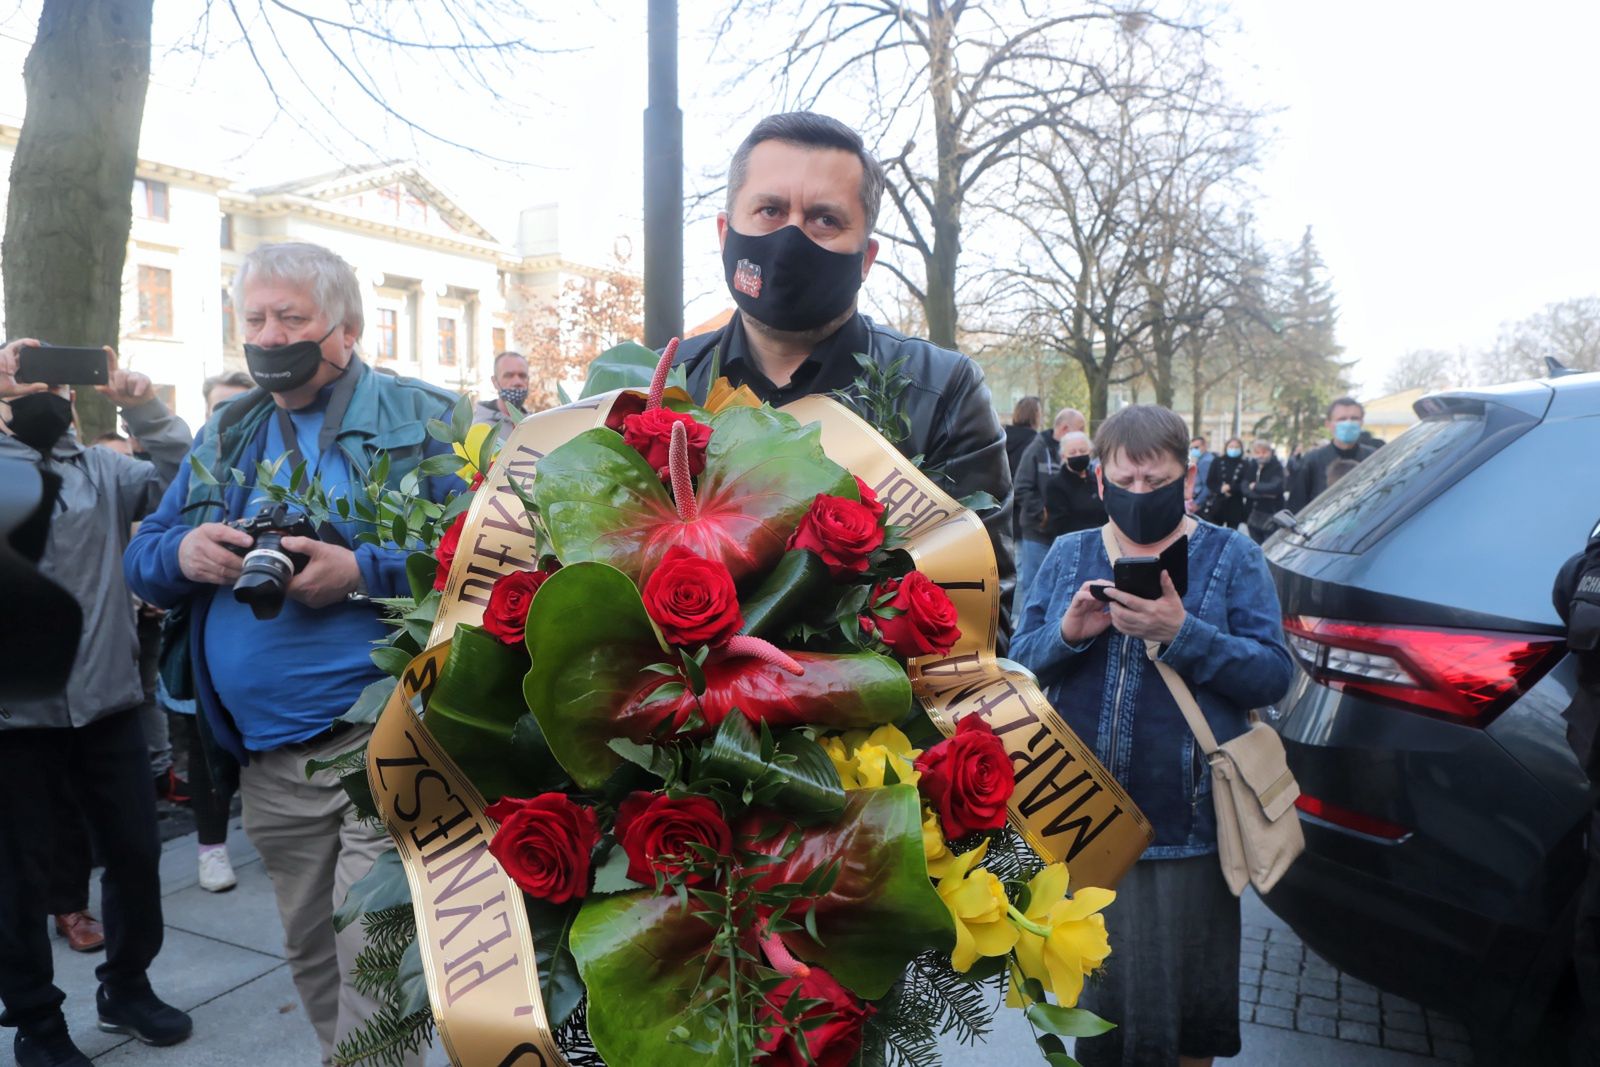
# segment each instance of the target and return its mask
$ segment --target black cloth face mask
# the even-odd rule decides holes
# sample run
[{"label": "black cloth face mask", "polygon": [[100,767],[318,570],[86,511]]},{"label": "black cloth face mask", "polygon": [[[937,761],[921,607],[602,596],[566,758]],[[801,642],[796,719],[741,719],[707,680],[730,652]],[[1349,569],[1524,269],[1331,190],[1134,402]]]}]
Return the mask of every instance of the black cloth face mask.
[{"label": "black cloth face mask", "polygon": [[70,400],[50,392],[40,392],[14,398],[10,401],[11,415],[9,426],[13,434],[19,441],[45,456],[72,424],[72,408]]},{"label": "black cloth face mask", "polygon": [[1076,455],[1067,458],[1064,463],[1068,469],[1075,473],[1081,474],[1085,472],[1089,469],[1091,457],[1087,455]]},{"label": "black cloth face mask", "polygon": [[805,332],[823,327],[849,310],[861,286],[865,252],[845,253],[831,251],[814,242],[798,226],[790,225],[760,236],[744,235],[728,227],[723,252],[726,282],[739,310],[766,326],[785,332]]},{"label": "black cloth face mask", "polygon": [[270,348],[247,343],[243,346],[249,373],[257,385],[269,392],[278,393],[294,390],[308,383],[316,374],[320,363],[324,361],[321,345],[338,327],[337,323],[318,341],[304,340]]},{"label": "black cloth face mask", "polygon": [[1108,479],[1103,480],[1102,499],[1109,517],[1132,542],[1139,545],[1155,544],[1178,528],[1184,517],[1184,479],[1180,477],[1156,490],[1143,493],[1135,493],[1117,486]]}]

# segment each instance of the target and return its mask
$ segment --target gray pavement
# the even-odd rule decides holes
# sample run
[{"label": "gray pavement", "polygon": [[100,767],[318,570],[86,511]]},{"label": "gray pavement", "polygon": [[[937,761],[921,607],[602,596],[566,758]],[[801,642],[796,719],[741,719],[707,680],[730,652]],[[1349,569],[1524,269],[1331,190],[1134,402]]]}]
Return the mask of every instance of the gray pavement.
[{"label": "gray pavement", "polygon": [[[74,954],[55,938],[57,982],[68,994],[65,1010],[77,1044],[98,1063],[144,1067],[211,1067],[247,1063],[252,1067],[316,1067],[320,1053],[288,974],[271,886],[257,857],[235,819],[228,843],[240,884],[232,892],[210,895],[197,886],[195,839],[192,834],[166,841],[161,862],[167,942],[150,975],[159,995],[194,1015],[195,1034],[187,1043],[156,1050],[95,1028],[93,971],[100,954]],[[1428,1067],[1471,1061],[1460,1024],[1397,1000],[1342,975],[1314,955],[1251,894],[1244,899],[1244,938],[1241,961],[1243,1053],[1224,1062],[1242,1067]],[[979,1047],[945,1044],[946,1064],[1024,1065],[1044,1063],[1019,1012],[1001,1011],[988,1041]],[[442,1067],[448,1060],[437,1047],[427,1057],[428,1067]],[[9,1056],[8,1036],[0,1054]]]}]

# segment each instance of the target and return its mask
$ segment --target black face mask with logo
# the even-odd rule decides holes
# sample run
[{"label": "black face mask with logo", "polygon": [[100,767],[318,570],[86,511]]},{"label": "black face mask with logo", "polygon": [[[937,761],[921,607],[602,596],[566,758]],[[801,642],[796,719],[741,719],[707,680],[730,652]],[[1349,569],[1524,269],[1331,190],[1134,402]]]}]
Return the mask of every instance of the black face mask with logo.
[{"label": "black face mask with logo", "polygon": [[791,225],[767,234],[752,237],[728,228],[723,249],[726,283],[740,311],[774,330],[799,333],[819,329],[849,311],[861,286],[865,252],[843,253],[828,250],[809,238],[799,227]]},{"label": "black face mask with logo", "polygon": [[304,340],[274,347],[264,347],[248,343],[243,346],[248,370],[256,384],[269,392],[278,393],[295,390],[312,380],[324,358],[321,346],[339,326],[335,325],[318,341]]},{"label": "black face mask with logo", "polygon": [[41,454],[47,454],[72,424],[72,408],[70,400],[50,392],[40,392],[14,398],[10,402],[11,415],[9,425],[12,434],[21,442]]},{"label": "black face mask with logo", "polygon": [[1135,493],[1104,479],[1101,496],[1108,515],[1120,531],[1137,545],[1153,545],[1177,529],[1184,518],[1184,478],[1177,478],[1160,488],[1144,493]]}]

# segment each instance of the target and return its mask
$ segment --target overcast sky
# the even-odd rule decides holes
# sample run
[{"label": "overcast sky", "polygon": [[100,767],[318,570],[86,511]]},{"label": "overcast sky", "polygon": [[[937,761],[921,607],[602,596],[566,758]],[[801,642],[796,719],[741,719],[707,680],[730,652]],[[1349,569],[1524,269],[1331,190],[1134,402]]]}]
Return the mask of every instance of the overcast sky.
[{"label": "overcast sky", "polygon": [[[1341,312],[1339,335],[1367,397],[1376,395],[1389,364],[1411,347],[1487,346],[1500,323],[1524,316],[1555,300],[1600,293],[1600,139],[1594,134],[1599,97],[1593,52],[1600,35],[1600,4],[1591,0],[1527,0],[1514,6],[1472,0],[1232,0],[1238,32],[1226,36],[1226,62],[1245,97],[1279,109],[1255,210],[1267,238],[1290,243],[1310,224],[1330,271]],[[638,156],[645,83],[644,3],[583,0],[529,31],[536,44],[575,51],[528,61],[504,81],[506,102],[435,89],[425,68],[398,71],[391,91],[397,106],[456,138],[538,167],[506,167],[363,121],[388,155],[417,157],[489,229],[510,242],[518,209],[555,200],[563,204],[563,239],[571,255],[601,259],[618,235],[638,233],[642,179]],[[157,4],[157,81],[145,134],[145,153],[212,155],[245,185],[261,185],[360,161],[364,152],[347,137],[325,136],[319,146],[272,117],[272,104],[241,50],[201,63],[174,46],[191,37],[201,0],[163,0]],[[702,170],[720,168],[755,114],[768,110],[760,85],[728,86],[725,65],[740,48],[775,49],[766,26],[725,38],[718,58],[711,51],[711,4],[683,3],[681,86],[692,190]],[[725,305],[713,229],[704,222],[685,234],[687,321],[693,324]],[[19,59],[36,25],[37,0],[0,1],[0,47],[11,84],[0,87],[0,112],[20,112]],[[304,58],[303,82],[351,114],[364,113],[331,65],[291,39],[290,48]],[[876,271],[868,289],[877,300],[894,299],[894,281]],[[193,131],[208,124],[232,127],[228,136],[197,140]]]}]

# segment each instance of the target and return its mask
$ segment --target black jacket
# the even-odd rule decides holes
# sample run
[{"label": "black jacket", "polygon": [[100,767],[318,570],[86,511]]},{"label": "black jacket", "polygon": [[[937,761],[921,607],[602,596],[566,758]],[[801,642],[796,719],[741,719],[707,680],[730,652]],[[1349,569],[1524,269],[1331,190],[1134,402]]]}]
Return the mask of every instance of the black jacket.
[{"label": "black jacket", "polygon": [[1353,459],[1359,463],[1374,454],[1377,448],[1359,442],[1351,449],[1342,449],[1331,442],[1303,455],[1289,483],[1289,507],[1297,513],[1327,488],[1328,480],[1327,472],[1330,464],[1339,459]]},{"label": "black jacket", "polygon": [[[1207,511],[1204,517],[1215,524],[1234,529],[1247,518],[1248,506],[1243,494],[1244,473],[1247,461],[1242,457],[1232,457],[1221,453],[1212,461],[1208,474],[1207,485],[1211,495],[1207,499]],[[1221,488],[1226,483],[1230,488],[1230,493],[1224,495]]]},{"label": "black jacket", "polygon": [[1107,515],[1099,494],[1096,478],[1092,470],[1079,476],[1063,464],[1045,483],[1046,534],[1051,541],[1064,534],[1101,527],[1107,522]]},{"label": "black jacket", "polygon": [[1005,427],[1005,444],[1011,473],[1014,480],[1022,457],[1027,448],[1037,437],[1040,432],[1029,426],[1021,424],[1012,424]]},{"label": "black jacket", "polygon": [[801,395],[838,393],[849,399],[860,371],[854,354],[863,354],[885,372],[898,365],[897,373],[910,379],[899,403],[911,430],[897,446],[906,457],[919,457],[924,471],[958,500],[978,491],[986,491],[1001,503],[980,515],[993,543],[1000,577],[1001,633],[1009,634],[1008,605],[1015,575],[1011,540],[1012,485],[1004,435],[981,369],[968,357],[901,334],[858,314],[816,349],[788,386],[777,388],[761,374],[747,348],[739,315],[718,331],[682,341],[673,364],[685,370],[690,394],[704,398],[712,382],[713,363],[732,385],[748,385],[759,398],[779,406]]},{"label": "black jacket", "polygon": [[1265,527],[1270,525],[1271,517],[1283,509],[1286,478],[1282,464],[1274,454],[1263,465],[1253,458],[1247,462],[1242,478],[1244,495],[1250,506],[1247,522],[1254,527]]},{"label": "black jacket", "polygon": [[1061,466],[1058,445],[1051,431],[1047,429],[1037,432],[1034,440],[1023,451],[1014,479],[1014,506],[1017,517],[1018,537],[1047,544],[1053,540],[1046,528],[1045,515],[1045,488],[1050,478]]}]

